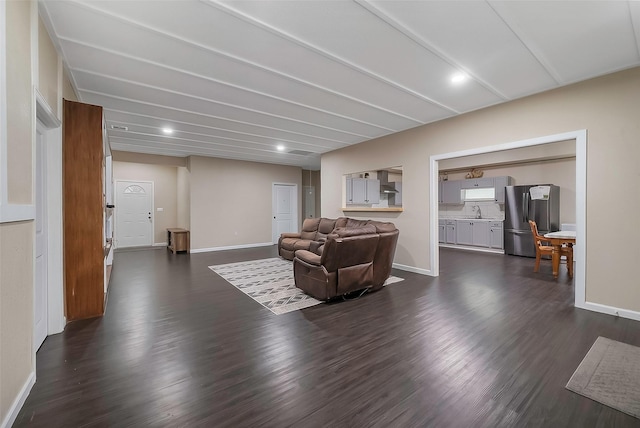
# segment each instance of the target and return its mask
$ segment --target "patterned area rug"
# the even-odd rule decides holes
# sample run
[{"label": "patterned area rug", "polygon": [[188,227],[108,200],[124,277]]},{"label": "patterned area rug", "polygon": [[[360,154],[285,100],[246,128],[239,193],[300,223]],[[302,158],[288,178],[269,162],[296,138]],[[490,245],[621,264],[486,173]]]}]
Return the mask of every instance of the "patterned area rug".
[{"label": "patterned area rug", "polygon": [[567,384],[566,388],[591,399],[640,419],[640,348],[599,336],[596,341],[583,360]]},{"label": "patterned area rug", "polygon": [[[313,306],[322,302],[307,295],[294,285],[293,268],[293,262],[279,258],[267,258],[258,260],[211,266],[209,268],[244,293],[274,313],[278,315]],[[402,278],[390,276],[384,285],[402,281]]]}]

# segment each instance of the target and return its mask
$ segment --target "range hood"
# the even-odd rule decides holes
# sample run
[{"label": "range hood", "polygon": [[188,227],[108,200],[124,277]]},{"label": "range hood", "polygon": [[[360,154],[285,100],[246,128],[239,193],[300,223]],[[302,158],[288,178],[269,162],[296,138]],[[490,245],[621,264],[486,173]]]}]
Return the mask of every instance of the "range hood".
[{"label": "range hood", "polygon": [[380,193],[388,194],[392,194],[399,193],[395,188],[394,183],[390,183],[388,179],[388,171],[382,170],[377,172],[377,177],[380,182]]}]

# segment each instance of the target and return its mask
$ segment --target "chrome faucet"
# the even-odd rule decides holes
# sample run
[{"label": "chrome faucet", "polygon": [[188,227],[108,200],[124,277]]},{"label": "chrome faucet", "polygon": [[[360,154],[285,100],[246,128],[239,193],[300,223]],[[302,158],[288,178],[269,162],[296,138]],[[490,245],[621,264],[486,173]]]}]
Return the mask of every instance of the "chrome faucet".
[{"label": "chrome faucet", "polygon": [[482,217],[480,206],[476,205],[472,208],[474,208],[476,212],[475,214],[475,218],[477,219],[481,219]]}]

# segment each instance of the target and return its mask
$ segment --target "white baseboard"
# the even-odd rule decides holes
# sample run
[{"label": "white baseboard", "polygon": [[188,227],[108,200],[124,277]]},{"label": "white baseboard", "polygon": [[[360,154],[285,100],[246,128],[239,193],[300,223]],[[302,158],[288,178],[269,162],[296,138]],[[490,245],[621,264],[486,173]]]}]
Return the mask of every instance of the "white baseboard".
[{"label": "white baseboard", "polygon": [[614,307],[590,302],[586,302],[582,305],[576,305],[576,307],[592,311],[620,317],[635,320],[640,322],[640,312],[624,309]]},{"label": "white baseboard", "polygon": [[433,276],[431,270],[424,269],[406,265],[395,263],[393,263],[392,266],[393,268],[401,270],[429,276]]},{"label": "white baseboard", "polygon": [[456,244],[446,244],[440,243],[438,247],[445,248],[459,249],[463,250],[480,252],[498,254],[504,255],[504,249],[494,249],[482,247],[477,247],[460,245]]},{"label": "white baseboard", "polygon": [[159,243],[155,243],[151,246],[167,246],[167,242],[161,242]]},{"label": "white baseboard", "polygon": [[276,245],[271,242],[264,243],[256,243],[236,245],[231,246],[217,247],[208,248],[192,249],[191,248],[190,253],[197,253],[208,252],[221,251],[237,249],[241,249],[259,247],[269,246]]},{"label": "white baseboard", "polygon": [[0,426],[2,428],[8,428],[12,426],[16,419],[30,392],[36,381],[36,376],[35,372],[31,372],[20,392],[13,402]]}]

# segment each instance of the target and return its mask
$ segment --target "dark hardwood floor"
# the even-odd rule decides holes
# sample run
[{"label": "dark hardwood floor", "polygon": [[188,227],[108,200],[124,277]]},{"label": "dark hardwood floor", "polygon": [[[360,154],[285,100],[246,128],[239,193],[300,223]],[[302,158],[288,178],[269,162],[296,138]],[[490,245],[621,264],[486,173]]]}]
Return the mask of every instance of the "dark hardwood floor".
[{"label": "dark hardwood floor", "polygon": [[543,262],[540,273],[532,273],[533,259],[441,249],[441,277],[434,278],[393,270],[406,280],[355,300],[323,304],[277,317],[206,268],[210,265],[276,256],[275,247],[176,256],[163,249],[116,253],[106,314],[103,318],[70,323],[62,334],[48,337],[37,355],[37,382],[13,426],[70,427],[134,426],[289,427],[505,427],[613,427],[640,426],[640,421],[564,389],[565,384],[599,335],[640,346],[640,323],[573,308],[573,286],[563,265],[559,281],[552,278],[550,262]]}]

